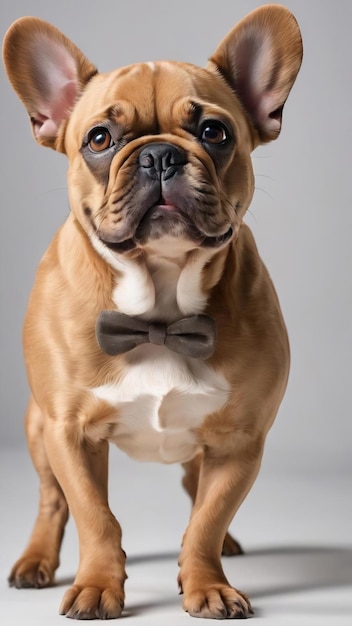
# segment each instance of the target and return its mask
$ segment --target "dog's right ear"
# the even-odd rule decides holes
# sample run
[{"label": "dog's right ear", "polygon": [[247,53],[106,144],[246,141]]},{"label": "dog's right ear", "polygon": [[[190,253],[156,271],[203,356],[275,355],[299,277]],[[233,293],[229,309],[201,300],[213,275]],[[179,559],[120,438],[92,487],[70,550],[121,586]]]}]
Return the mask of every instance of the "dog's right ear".
[{"label": "dog's right ear", "polygon": [[95,66],[91,64],[76,46],[57,29],[50,24],[38,18],[30,17],[23,17],[13,23],[5,35],[3,46],[3,57],[6,70],[11,84],[26,107],[30,117],[34,136],[40,144],[64,151],[63,147],[57,140],[61,124],[68,119],[72,107],[87,83],[97,72]]},{"label": "dog's right ear", "polygon": [[303,51],[300,30],[295,18],[286,7],[274,4],[260,6],[240,21],[225,37],[209,60],[208,69],[222,75],[241,101],[258,134],[259,142],[267,142],[277,138],[281,130],[283,108],[300,68]]}]

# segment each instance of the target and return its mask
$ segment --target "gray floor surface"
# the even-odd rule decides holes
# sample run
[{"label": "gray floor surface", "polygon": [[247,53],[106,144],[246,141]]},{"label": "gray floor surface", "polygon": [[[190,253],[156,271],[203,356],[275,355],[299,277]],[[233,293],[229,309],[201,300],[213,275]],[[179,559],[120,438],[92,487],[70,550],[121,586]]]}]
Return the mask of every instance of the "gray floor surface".
[{"label": "gray floor surface", "polygon": [[[232,583],[249,594],[255,611],[252,623],[275,626],[287,625],[330,626],[352,625],[352,512],[351,477],[342,475],[274,471],[264,464],[261,474],[230,528],[246,550],[245,556],[224,559],[225,572]],[[178,549],[189,514],[189,502],[180,485],[181,471],[179,467],[136,463],[113,449],[111,454],[110,495],[111,508],[123,527],[125,549],[128,555],[128,580],[126,584],[126,605],[123,615],[129,625],[172,626],[192,623],[191,618],[183,612],[176,582]],[[56,586],[41,590],[18,590],[8,588],[6,579],[11,566],[23,550],[36,513],[38,483],[25,450],[1,449],[0,454],[1,508],[0,608],[2,625],[52,626],[65,624],[65,618],[58,615],[58,609],[63,593],[73,579],[78,559],[78,546],[75,528],[72,519],[68,524]]]}]

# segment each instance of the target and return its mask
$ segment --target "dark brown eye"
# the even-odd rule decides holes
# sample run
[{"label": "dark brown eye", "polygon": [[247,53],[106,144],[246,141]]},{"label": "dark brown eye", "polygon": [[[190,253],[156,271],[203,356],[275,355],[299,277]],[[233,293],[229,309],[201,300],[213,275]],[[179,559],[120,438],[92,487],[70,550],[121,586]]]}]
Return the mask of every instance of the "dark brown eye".
[{"label": "dark brown eye", "polygon": [[88,137],[88,145],[91,151],[96,152],[101,152],[109,148],[112,144],[112,140],[111,136],[109,132],[106,128],[102,127],[98,127],[91,130]]},{"label": "dark brown eye", "polygon": [[201,141],[205,142],[209,144],[222,144],[226,142],[228,138],[228,133],[226,128],[221,122],[215,121],[208,121],[203,126],[201,137]]}]

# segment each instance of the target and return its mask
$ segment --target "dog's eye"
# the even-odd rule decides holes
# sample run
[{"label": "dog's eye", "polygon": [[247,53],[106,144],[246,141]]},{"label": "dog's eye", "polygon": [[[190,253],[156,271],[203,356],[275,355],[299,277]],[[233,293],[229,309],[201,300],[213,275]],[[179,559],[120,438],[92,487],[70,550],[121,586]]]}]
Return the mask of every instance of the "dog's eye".
[{"label": "dog's eye", "polygon": [[109,148],[112,144],[112,140],[111,136],[109,132],[106,128],[102,127],[96,127],[90,131],[88,138],[88,145],[91,151],[96,152],[101,152]]},{"label": "dog's eye", "polygon": [[223,144],[227,141],[228,137],[228,132],[225,126],[221,122],[217,121],[209,121],[203,124],[201,136],[201,141],[210,144],[216,144],[218,145]]}]

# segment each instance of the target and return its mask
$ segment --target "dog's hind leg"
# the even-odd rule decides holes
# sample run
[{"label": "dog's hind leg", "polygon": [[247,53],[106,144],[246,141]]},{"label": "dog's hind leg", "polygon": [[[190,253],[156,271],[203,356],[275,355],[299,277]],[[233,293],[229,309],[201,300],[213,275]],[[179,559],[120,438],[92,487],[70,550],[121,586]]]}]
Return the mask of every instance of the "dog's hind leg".
[{"label": "dog's hind leg", "polygon": [[59,554],[65,526],[68,518],[68,508],[65,497],[51,469],[44,446],[43,435],[43,419],[40,409],[31,397],[26,416],[26,430],[28,445],[32,460],[40,479],[40,499],[38,515],[28,545],[21,557],[14,565],[9,577],[9,584],[18,588],[31,587],[39,588],[47,586],[53,583],[55,571],[59,564]]},{"label": "dog's hind leg", "polygon": [[[192,460],[186,463],[182,464],[182,466],[185,472],[182,481],[183,486],[190,497],[192,501],[192,505],[195,503],[198,485],[200,468],[202,461],[203,453],[200,453]],[[243,550],[240,544],[233,538],[229,532],[227,532],[224,541],[222,549],[222,555],[227,556],[233,556],[243,554]]]}]

